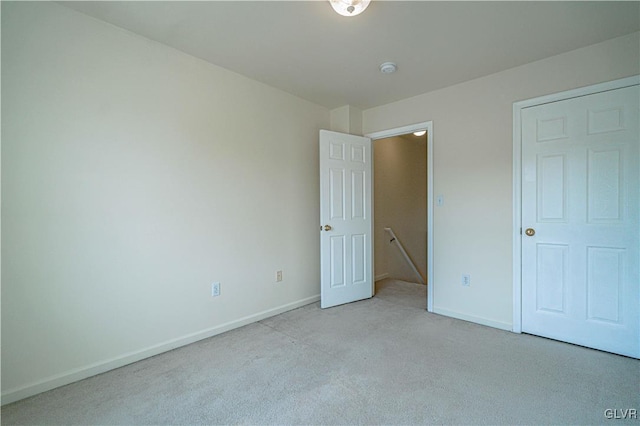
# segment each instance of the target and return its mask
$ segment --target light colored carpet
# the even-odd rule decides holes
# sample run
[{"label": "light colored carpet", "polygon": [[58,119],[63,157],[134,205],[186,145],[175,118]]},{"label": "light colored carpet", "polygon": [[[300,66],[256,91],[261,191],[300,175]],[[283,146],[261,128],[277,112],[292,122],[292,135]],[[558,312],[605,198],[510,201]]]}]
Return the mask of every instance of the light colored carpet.
[{"label": "light colored carpet", "polygon": [[2,424],[433,424],[630,424],[621,420],[606,421],[604,409],[640,408],[640,361],[532,336],[511,333],[426,313],[426,286],[385,279],[373,299],[324,310],[313,304],[188,346],[3,407]]}]

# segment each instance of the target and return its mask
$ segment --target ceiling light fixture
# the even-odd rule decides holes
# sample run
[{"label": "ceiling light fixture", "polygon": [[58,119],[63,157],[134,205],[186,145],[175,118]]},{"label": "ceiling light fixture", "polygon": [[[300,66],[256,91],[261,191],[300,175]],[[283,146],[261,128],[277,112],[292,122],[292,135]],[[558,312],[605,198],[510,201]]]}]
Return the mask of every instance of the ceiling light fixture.
[{"label": "ceiling light fixture", "polygon": [[413,133],[414,135],[419,137],[422,136],[426,134],[426,130],[420,130],[422,131],[417,131]]},{"label": "ceiling light fixture", "polygon": [[350,17],[355,16],[361,13],[368,7],[371,0],[329,0],[332,7],[339,15]]},{"label": "ceiling light fixture", "polygon": [[395,63],[391,62],[386,62],[381,64],[379,68],[382,73],[385,74],[389,74],[394,72],[397,70],[397,66]]}]

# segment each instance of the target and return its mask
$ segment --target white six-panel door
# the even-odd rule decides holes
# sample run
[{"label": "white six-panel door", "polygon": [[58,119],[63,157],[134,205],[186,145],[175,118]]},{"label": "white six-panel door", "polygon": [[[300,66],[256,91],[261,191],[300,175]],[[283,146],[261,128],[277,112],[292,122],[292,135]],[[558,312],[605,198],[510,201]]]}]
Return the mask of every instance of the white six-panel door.
[{"label": "white six-panel door", "polygon": [[639,101],[640,97],[638,85],[522,109],[522,331],[633,357],[640,358],[640,275],[639,271],[640,245]]},{"label": "white six-panel door", "polygon": [[372,238],[372,202],[371,193],[372,161],[371,142],[368,138],[322,130],[320,130],[320,156],[321,258],[321,307],[325,308],[372,297],[373,293]]}]

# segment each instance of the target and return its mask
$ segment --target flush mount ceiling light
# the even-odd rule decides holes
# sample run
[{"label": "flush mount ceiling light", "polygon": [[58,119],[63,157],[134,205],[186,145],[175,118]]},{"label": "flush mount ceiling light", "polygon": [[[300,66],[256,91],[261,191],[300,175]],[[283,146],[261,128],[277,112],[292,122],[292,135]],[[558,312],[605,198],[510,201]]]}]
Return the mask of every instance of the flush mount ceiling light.
[{"label": "flush mount ceiling light", "polygon": [[397,66],[395,63],[391,62],[386,62],[381,64],[379,68],[382,73],[385,74],[389,74],[394,72],[397,70]]},{"label": "flush mount ceiling light", "polygon": [[368,7],[371,0],[329,0],[330,4],[337,13],[343,16],[352,17],[350,16],[355,16],[361,13]]},{"label": "flush mount ceiling light", "polygon": [[419,137],[422,136],[426,134],[426,130],[420,130],[422,131],[417,131],[413,133],[414,135]]}]

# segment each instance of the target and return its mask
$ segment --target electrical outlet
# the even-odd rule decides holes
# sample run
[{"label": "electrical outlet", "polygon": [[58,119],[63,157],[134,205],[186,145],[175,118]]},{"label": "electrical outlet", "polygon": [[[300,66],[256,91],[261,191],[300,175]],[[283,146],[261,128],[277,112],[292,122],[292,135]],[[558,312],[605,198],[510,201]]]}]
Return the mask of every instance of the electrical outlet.
[{"label": "electrical outlet", "polygon": [[278,270],[277,272],[276,270],[276,282],[281,282],[283,279],[282,270]]},{"label": "electrical outlet", "polygon": [[220,291],[221,293],[220,287],[220,283],[218,282],[213,282],[211,288],[211,295],[212,297],[216,297],[220,296]]},{"label": "electrical outlet", "polygon": [[462,286],[470,286],[470,275],[468,274],[463,274],[462,277],[461,282]]}]

